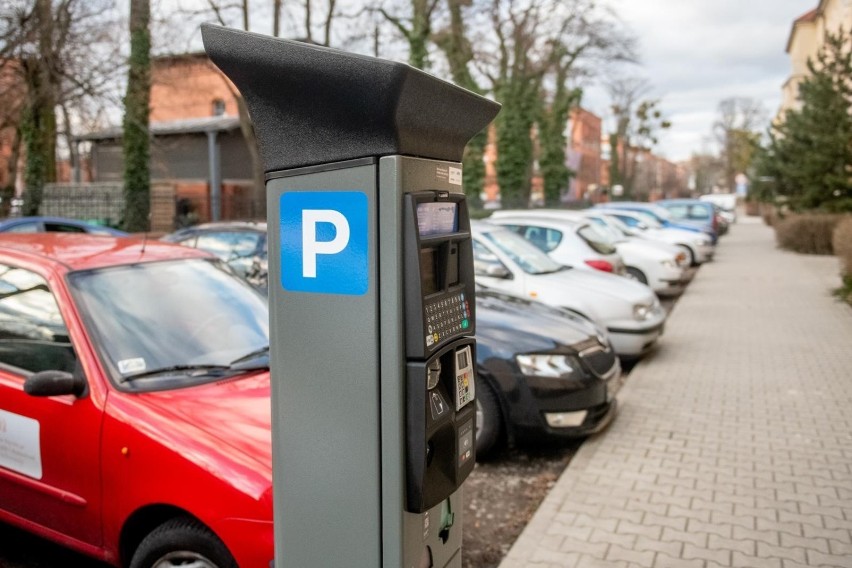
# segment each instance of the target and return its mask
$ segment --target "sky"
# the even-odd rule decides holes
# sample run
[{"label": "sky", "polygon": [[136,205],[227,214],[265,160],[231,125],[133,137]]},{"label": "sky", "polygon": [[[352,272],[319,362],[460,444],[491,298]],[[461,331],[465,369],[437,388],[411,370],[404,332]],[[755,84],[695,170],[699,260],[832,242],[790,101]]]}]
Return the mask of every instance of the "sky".
[{"label": "sky", "polygon": [[[695,152],[718,151],[713,142],[712,129],[719,102],[729,97],[750,97],[763,103],[767,120],[775,115],[780,103],[782,85],[789,75],[791,66],[785,48],[794,20],[817,5],[820,0],[601,0],[602,4],[609,5],[628,31],[637,37],[640,64],[627,66],[622,71],[622,76],[646,78],[651,88],[647,96],[660,99],[659,107],[673,127],[661,132],[655,152],[675,161],[687,159]],[[605,131],[610,131],[609,98],[598,77],[597,82],[584,86],[583,106],[603,118]],[[201,49],[199,33],[186,34],[186,23],[181,19],[170,19],[182,39],[171,50]],[[154,0],[165,12],[175,7],[206,6],[206,0]],[[264,2],[253,2],[254,12],[253,20],[262,34],[271,31],[257,23],[269,20],[268,14],[257,12]],[[287,13],[283,21],[303,22],[300,15]],[[364,4],[364,0],[342,0],[356,6]]]},{"label": "sky", "polygon": [[[763,102],[768,119],[775,115],[780,103],[782,85],[790,73],[791,65],[785,50],[793,20],[817,6],[819,0],[606,0],[638,39],[641,64],[624,69],[627,75],[647,78],[651,85],[650,97],[661,99],[660,107],[673,126],[662,134],[656,152],[672,160],[688,159],[692,153],[701,151],[710,141],[719,102],[728,97],[749,97]],[[608,112],[608,97],[602,88],[593,86],[587,89],[583,106],[605,118]]]}]

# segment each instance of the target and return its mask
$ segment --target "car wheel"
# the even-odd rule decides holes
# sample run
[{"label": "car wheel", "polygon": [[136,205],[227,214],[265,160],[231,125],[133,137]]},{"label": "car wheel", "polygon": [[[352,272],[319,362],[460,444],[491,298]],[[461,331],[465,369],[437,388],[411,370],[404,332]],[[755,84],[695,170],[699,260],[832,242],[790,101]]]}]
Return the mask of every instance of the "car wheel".
[{"label": "car wheel", "polygon": [[696,261],[695,254],[692,249],[688,246],[684,245],[677,245],[686,253],[689,263],[689,267],[696,266]]},{"label": "car wheel", "polygon": [[476,453],[477,459],[486,459],[494,454],[500,445],[502,430],[502,415],[497,397],[491,388],[480,379],[477,390],[475,401]]},{"label": "car wheel", "polygon": [[145,537],[134,552],[129,568],[238,568],[237,564],[222,541],[208,529],[193,519],[179,517],[163,523]]},{"label": "car wheel", "polygon": [[626,269],[626,274],[628,278],[635,280],[643,284],[648,284],[647,278],[641,270],[637,268],[628,266]]}]

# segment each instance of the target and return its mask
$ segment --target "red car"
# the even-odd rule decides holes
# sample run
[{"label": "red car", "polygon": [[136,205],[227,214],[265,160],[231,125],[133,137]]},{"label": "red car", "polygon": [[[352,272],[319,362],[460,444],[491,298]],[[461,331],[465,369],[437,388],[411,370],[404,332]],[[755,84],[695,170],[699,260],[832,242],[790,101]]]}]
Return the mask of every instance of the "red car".
[{"label": "red car", "polygon": [[268,568],[273,557],[272,492],[268,314],[267,300],[212,256],[198,250],[155,241],[68,234],[7,235],[0,238],[0,519],[114,565],[147,568],[176,566]]}]

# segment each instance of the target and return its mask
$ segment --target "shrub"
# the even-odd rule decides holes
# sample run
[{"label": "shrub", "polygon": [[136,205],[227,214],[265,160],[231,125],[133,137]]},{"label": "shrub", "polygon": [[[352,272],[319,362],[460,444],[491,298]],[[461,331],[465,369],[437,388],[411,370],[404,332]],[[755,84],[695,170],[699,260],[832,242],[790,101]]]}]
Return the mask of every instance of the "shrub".
[{"label": "shrub", "polygon": [[790,215],[775,221],[776,239],[779,247],[790,251],[807,254],[820,254],[829,255],[834,253],[832,240],[834,229],[845,216],[837,214],[808,213],[806,214]]},{"label": "shrub", "polygon": [[845,216],[837,225],[833,234],[833,245],[834,251],[840,260],[842,273],[848,280],[852,280],[852,216]]}]

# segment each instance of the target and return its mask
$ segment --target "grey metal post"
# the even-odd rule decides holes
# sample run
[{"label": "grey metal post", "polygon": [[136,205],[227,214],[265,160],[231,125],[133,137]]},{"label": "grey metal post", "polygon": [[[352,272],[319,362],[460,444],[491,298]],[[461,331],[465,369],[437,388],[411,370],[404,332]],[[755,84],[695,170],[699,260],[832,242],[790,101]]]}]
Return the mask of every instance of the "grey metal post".
[{"label": "grey metal post", "polygon": [[219,221],[221,218],[221,196],[222,192],[220,150],[218,142],[218,132],[214,130],[206,131],[208,143],[208,154],[209,172],[211,216],[212,221]]}]

